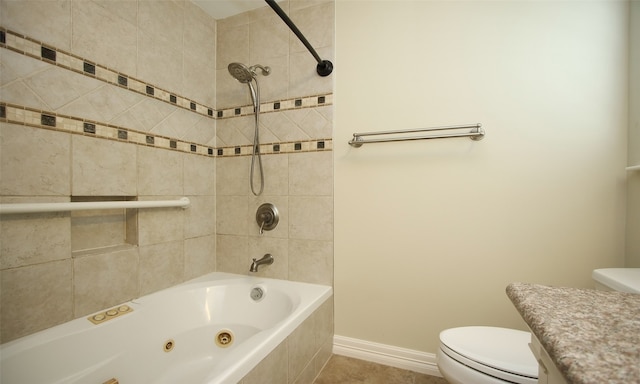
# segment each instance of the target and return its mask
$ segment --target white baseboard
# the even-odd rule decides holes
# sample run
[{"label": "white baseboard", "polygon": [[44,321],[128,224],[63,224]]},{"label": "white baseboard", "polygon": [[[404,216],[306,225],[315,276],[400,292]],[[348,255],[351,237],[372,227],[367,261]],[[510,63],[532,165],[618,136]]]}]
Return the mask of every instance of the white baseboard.
[{"label": "white baseboard", "polygon": [[367,361],[430,375],[434,376],[443,377],[438,369],[436,362],[436,356],[433,354],[382,344],[342,336],[334,335],[333,352],[335,354]]}]

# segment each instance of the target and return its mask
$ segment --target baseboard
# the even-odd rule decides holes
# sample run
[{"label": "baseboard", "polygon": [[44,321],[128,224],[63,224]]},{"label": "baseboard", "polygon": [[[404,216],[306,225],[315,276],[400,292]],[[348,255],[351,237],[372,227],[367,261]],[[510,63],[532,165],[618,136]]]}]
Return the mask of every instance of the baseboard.
[{"label": "baseboard", "polygon": [[435,355],[428,353],[382,344],[342,336],[334,335],[333,352],[335,354],[355,358],[380,364],[395,367],[429,375],[443,377],[437,367]]}]

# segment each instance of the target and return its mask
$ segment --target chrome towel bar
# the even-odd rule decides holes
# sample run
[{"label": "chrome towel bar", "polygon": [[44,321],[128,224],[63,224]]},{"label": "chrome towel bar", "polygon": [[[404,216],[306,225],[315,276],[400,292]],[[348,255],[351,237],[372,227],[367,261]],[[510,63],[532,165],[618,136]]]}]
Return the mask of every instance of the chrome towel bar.
[{"label": "chrome towel bar", "polygon": [[186,209],[190,206],[190,201],[188,197],[183,197],[176,200],[140,201],[106,201],[84,202],[41,203],[0,204],[0,214],[10,214],[31,213],[52,212],[106,209],[131,208],[156,208],[179,207]]},{"label": "chrome towel bar", "polygon": [[[400,141],[421,140],[447,138],[468,137],[476,141],[483,139],[485,134],[480,123],[476,124],[462,125],[405,130],[358,133],[354,133],[352,139],[347,143],[356,148],[363,146],[363,144],[372,143],[391,142]],[[445,132],[426,135],[404,136],[392,136],[410,133],[439,132],[440,131],[447,131]],[[376,136],[379,135],[392,135],[388,137],[368,139],[362,138],[365,136]],[[470,130],[467,132],[460,132],[460,130]]]}]

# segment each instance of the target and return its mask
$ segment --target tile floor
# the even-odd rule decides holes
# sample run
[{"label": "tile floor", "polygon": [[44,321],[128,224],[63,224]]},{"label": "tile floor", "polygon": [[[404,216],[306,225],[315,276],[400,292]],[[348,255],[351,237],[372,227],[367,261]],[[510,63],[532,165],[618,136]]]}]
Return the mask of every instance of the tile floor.
[{"label": "tile floor", "polygon": [[314,382],[314,384],[356,384],[360,383],[367,384],[448,384],[445,379],[396,368],[338,355],[333,355]]}]

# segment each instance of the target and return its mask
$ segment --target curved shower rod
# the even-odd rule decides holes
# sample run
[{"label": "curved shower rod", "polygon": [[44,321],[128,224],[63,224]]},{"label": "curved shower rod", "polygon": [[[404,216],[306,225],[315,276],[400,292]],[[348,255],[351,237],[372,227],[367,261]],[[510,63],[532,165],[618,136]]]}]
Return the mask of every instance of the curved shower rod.
[{"label": "curved shower rod", "polygon": [[282,9],[278,5],[275,0],[264,0],[278,15],[296,35],[309,51],[313,56],[316,60],[318,64],[316,70],[319,75],[325,77],[332,73],[333,69],[333,65],[331,61],[327,60],[322,60],[314,49],[302,33],[296,26]]}]

